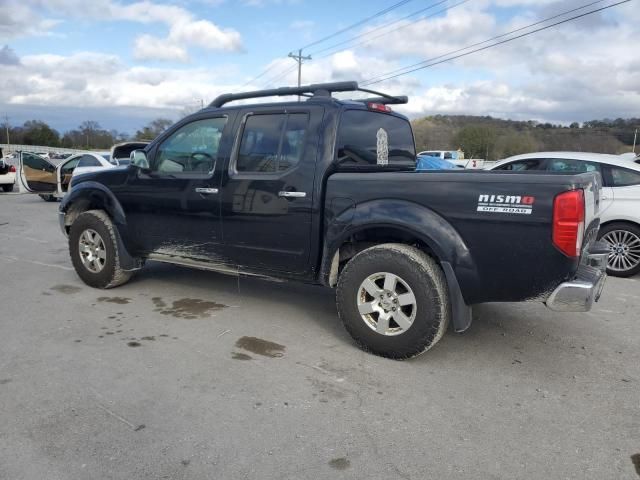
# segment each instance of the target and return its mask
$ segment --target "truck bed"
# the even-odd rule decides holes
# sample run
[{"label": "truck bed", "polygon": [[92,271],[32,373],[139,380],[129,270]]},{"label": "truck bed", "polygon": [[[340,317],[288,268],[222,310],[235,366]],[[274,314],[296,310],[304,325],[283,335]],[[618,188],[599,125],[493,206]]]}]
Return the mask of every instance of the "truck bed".
[{"label": "truck bed", "polygon": [[553,201],[556,195],[567,190],[584,189],[586,210],[584,248],[594,241],[599,222],[598,218],[600,179],[598,174],[545,174],[512,172],[464,171],[423,172],[337,173],[327,179],[325,225],[329,238],[343,225],[341,236],[357,233],[358,225],[374,224],[380,229],[409,224],[415,225],[416,241],[423,243],[439,258],[452,263],[466,304],[501,301],[545,300],[551,292],[550,288],[572,277],[577,270],[581,259],[568,257],[552,244]]}]

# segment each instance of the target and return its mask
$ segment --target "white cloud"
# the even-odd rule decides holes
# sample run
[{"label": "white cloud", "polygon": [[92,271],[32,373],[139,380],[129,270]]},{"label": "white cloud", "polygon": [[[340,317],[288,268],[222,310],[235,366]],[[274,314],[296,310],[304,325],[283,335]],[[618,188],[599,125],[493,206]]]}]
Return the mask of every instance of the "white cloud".
[{"label": "white cloud", "polygon": [[[145,0],[127,4],[112,0],[94,0],[90,2],[83,0],[25,0],[21,2],[17,0],[0,0],[7,3],[0,18],[0,40],[37,34],[45,34],[60,21],[48,17],[86,18],[103,21],[128,21],[145,24],[162,23],[168,28],[166,37],[153,36],[147,33],[139,34],[134,41],[134,57],[144,60],[155,60],[186,61],[188,57],[188,47],[196,47],[215,51],[238,52],[243,50],[241,36],[236,30],[220,27],[211,21],[197,18],[188,10],[180,6],[160,3]],[[10,12],[5,17],[4,11]]]},{"label": "white cloud", "polygon": [[160,38],[145,34],[136,37],[134,45],[134,58],[141,60],[162,60],[186,62],[189,57],[186,49],[177,45],[173,44],[165,39]]}]

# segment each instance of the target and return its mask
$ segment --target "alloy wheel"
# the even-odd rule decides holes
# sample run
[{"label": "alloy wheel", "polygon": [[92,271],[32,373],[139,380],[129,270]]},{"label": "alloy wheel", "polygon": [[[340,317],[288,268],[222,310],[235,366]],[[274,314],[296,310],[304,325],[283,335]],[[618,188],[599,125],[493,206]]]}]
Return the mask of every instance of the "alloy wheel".
[{"label": "alloy wheel", "polygon": [[357,295],[357,306],[361,317],[367,326],[381,335],[390,336],[402,334],[410,328],[416,318],[417,308],[416,298],[412,290],[406,282],[397,275],[387,272],[378,272],[367,277],[360,285]]},{"label": "alloy wheel", "polygon": [[608,244],[610,252],[608,259],[608,266],[612,271],[622,272],[630,270],[636,267],[640,264],[640,238],[635,233],[625,230],[612,230],[604,235],[601,239]]}]

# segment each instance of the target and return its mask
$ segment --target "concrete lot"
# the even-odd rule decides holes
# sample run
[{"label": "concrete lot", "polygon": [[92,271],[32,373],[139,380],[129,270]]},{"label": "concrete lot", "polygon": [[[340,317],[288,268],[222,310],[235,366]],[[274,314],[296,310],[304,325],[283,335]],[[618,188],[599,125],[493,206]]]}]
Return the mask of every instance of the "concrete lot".
[{"label": "concrete lot", "polygon": [[640,279],[609,279],[601,302],[589,314],[558,314],[538,304],[492,304],[476,307],[473,326],[465,335],[448,334],[432,351],[412,361],[396,362],[363,353],[355,347],[337,319],[332,292],[321,288],[232,277],[152,263],[127,285],[110,291],[93,290],[81,283],[70,266],[66,242],[57,228],[56,205],[29,195],[1,195],[0,204],[0,479],[337,479],[638,479],[632,456],[640,452]]}]

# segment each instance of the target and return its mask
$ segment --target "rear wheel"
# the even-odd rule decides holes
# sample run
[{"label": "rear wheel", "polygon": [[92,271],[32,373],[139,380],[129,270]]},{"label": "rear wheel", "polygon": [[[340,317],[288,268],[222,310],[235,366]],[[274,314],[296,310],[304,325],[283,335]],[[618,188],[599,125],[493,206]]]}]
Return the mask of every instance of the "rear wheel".
[{"label": "rear wheel", "polygon": [[14,185],[12,184],[6,184],[1,186],[4,192],[12,192],[13,190]]},{"label": "rear wheel", "polygon": [[364,250],[349,261],[340,275],[337,291],[338,312],[347,330],[361,348],[381,356],[399,359],[411,358],[425,352],[438,342],[445,332],[450,316],[450,306],[444,273],[433,259],[416,248],[401,244],[384,244]]},{"label": "rear wheel", "polygon": [[599,239],[607,243],[610,250],[607,267],[607,273],[613,276],[624,277],[632,276],[640,272],[640,227],[632,224],[620,222],[616,222],[608,224],[601,229],[599,233]]},{"label": "rear wheel", "polygon": [[108,289],[125,283],[132,277],[132,272],[124,271],[120,265],[120,257],[118,237],[118,233],[107,214],[101,210],[91,210],[80,214],[72,224],[69,235],[69,249],[72,262],[77,273],[86,284],[95,288]]}]

